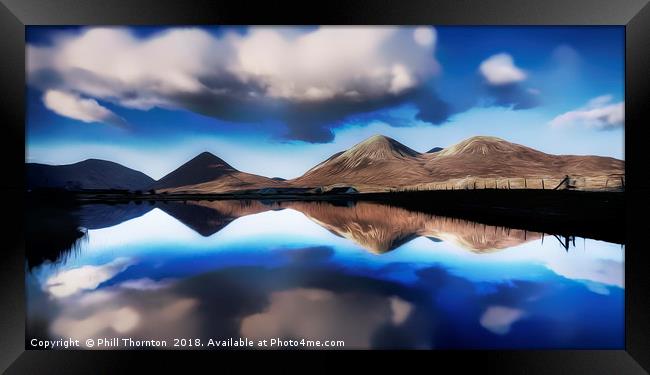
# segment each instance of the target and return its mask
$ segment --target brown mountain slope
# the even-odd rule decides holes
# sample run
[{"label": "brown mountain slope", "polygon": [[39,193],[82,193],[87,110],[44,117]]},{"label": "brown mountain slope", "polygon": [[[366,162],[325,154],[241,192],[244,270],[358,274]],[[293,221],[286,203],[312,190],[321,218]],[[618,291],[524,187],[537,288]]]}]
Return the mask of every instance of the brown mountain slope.
[{"label": "brown mountain slope", "polygon": [[324,202],[282,202],[280,206],[301,212],[313,221],[337,235],[349,239],[367,250],[378,254],[390,251],[420,236],[450,241],[463,248],[478,253],[491,252],[515,246],[542,237],[539,233],[493,226],[462,220],[409,211],[401,208],[366,202],[357,202],[354,206],[348,207],[334,206]]},{"label": "brown mountain slope", "polygon": [[423,155],[424,165],[432,177],[440,179],[457,178],[470,176],[475,177],[521,178],[530,177],[562,178],[566,175],[579,176],[598,176],[618,174],[624,173],[624,162],[613,158],[594,156],[554,155],[544,153],[528,147],[506,141],[499,138],[478,136],[470,138],[437,153]]},{"label": "brown mountain slope", "polygon": [[367,139],[347,150],[337,153],[309,170],[303,175],[292,180],[283,181],[238,171],[223,160],[209,153],[202,153],[155,183],[154,187],[157,191],[180,193],[221,193],[268,188],[329,188],[337,186],[352,186],[360,192],[369,192],[420,189],[445,189],[449,186],[479,188],[502,187],[502,179],[517,179],[517,181],[505,181],[506,187],[519,188],[554,188],[568,175],[574,180],[570,184],[586,189],[615,188],[621,187],[625,161],[599,156],[551,155],[525,146],[509,142],[499,138],[482,136],[473,137],[434,153],[419,153],[388,137],[377,135]]},{"label": "brown mountain slope", "polygon": [[456,179],[471,178],[515,178],[558,179],[555,184],[568,175],[574,177],[597,177],[620,176],[624,174],[624,162],[613,158],[594,156],[552,155],[494,137],[479,136],[470,138],[437,152],[420,154],[392,139],[382,136],[373,136],[344,152],[334,155],[298,178],[287,182],[294,186],[309,187],[336,185],[352,185],[360,191],[376,191],[397,190]]},{"label": "brown mountain slope", "polygon": [[388,137],[376,135],[343,152],[334,155],[327,160],[306,172],[303,176],[289,181],[292,186],[310,187],[339,184],[347,184],[356,186],[360,190],[370,190],[374,187],[396,187],[418,181],[428,174],[419,153]]},{"label": "brown mountain slope", "polygon": [[186,193],[221,193],[275,186],[283,186],[284,182],[256,175],[238,171],[220,158],[208,152],[203,152],[156,182],[153,187],[157,191],[161,192]]}]

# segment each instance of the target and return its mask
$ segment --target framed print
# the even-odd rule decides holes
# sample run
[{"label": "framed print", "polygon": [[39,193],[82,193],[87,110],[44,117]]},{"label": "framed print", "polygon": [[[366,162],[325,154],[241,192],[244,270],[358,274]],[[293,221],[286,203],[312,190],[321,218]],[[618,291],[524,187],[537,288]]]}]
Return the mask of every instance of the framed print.
[{"label": "framed print", "polygon": [[2,65],[5,177],[2,188],[7,202],[2,290],[2,368],[9,373],[74,373],[126,371],[134,360],[167,365],[180,355],[224,362],[250,356],[284,360],[285,351],[327,355],[367,355],[378,351],[463,367],[480,362],[494,370],[516,373],[645,373],[650,366],[647,258],[642,239],[649,181],[644,162],[644,119],[649,75],[647,2],[421,1],[400,4],[364,1],[292,7],[240,2],[2,1],[3,54]]}]

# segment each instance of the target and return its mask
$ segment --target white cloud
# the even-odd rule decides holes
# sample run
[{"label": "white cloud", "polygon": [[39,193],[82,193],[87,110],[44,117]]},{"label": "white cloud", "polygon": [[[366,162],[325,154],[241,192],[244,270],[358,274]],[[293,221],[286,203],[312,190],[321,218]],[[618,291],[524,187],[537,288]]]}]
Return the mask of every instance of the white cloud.
[{"label": "white cloud", "polygon": [[[71,102],[96,99],[132,109],[147,110],[155,107],[187,110],[231,122],[262,123],[275,120],[286,125],[286,132],[282,136],[290,139],[319,143],[332,141],[334,136],[331,130],[349,115],[368,112],[407,101],[423,101],[419,108],[427,114],[437,104],[428,99],[432,95],[430,85],[426,85],[440,68],[434,56],[436,36],[432,27],[349,27],[327,26],[314,29],[287,27],[250,27],[243,33],[225,29],[220,36],[200,28],[175,27],[144,37],[135,35],[128,28],[112,27],[87,28],[78,33],[55,39],[51,46],[27,46],[27,73],[29,84],[43,91],[54,90],[81,96]],[[58,109],[59,113],[67,113],[83,121],[97,118],[79,110],[77,104],[74,111]],[[441,114],[430,121],[438,123],[447,118],[447,108],[441,105]]]},{"label": "white cloud", "polygon": [[[409,75],[423,80],[435,72],[437,65],[431,53],[433,36],[430,43],[424,45],[410,38],[398,28],[386,27],[325,27],[293,38],[274,28],[253,28],[247,36],[232,38],[233,52],[236,57],[229,68],[242,80],[258,81],[267,87],[263,94],[271,97],[295,100],[323,100],[355,91],[359,97],[371,97],[385,94],[389,91],[396,76],[404,72],[394,72],[394,66],[401,66]],[[308,90],[330,93],[316,98],[307,94]],[[400,56],[392,55],[400,52]]]},{"label": "white cloud", "polygon": [[559,258],[549,258],[545,266],[557,274],[573,280],[582,280],[593,291],[596,285],[609,286],[624,288],[624,266],[621,261],[608,259],[596,259],[592,258],[587,260],[578,256],[567,256],[566,259]]},{"label": "white cloud", "polygon": [[138,279],[134,279],[125,281],[119,284],[120,287],[128,289],[142,290],[143,291],[156,290],[169,287],[172,283],[172,281],[168,279],[164,280],[156,281],[149,278],[142,278]]},{"label": "white cloud", "polygon": [[255,340],[285,337],[302,338],[316,340],[325,338],[345,341],[345,348],[364,348],[371,347],[377,330],[391,323],[397,325],[402,324],[414,308],[412,304],[399,298],[356,292],[337,293],[329,290],[312,288],[298,288],[270,293],[269,304],[263,311],[244,317],[241,321],[240,335]]},{"label": "white cloud", "polygon": [[414,86],[416,82],[414,78],[409,71],[403,64],[398,64],[392,67],[392,77],[390,85],[389,92],[397,94],[400,92],[410,88]]},{"label": "white cloud", "polygon": [[593,109],[602,107],[606,105],[611,102],[613,98],[612,95],[603,95],[596,97],[588,101],[587,105],[585,107],[589,109]]},{"label": "white cloud", "polygon": [[54,320],[51,326],[52,331],[62,336],[80,339],[91,337],[95,337],[99,332],[109,329],[118,334],[124,334],[129,332],[136,328],[143,318],[139,313],[132,308],[127,307],[116,309],[106,309],[98,311],[97,313],[84,319],[78,319],[66,316],[61,316]]},{"label": "white cloud", "polygon": [[137,37],[126,28],[87,28],[80,34],[57,39],[52,46],[27,46],[27,69],[30,83],[51,93],[47,96],[48,108],[62,115],[88,122],[97,121],[106,122],[112,113],[92,99],[84,99],[70,93],[111,102],[126,107],[144,110],[156,107],[189,110],[230,120],[251,116],[250,110],[233,113],[238,105],[248,108],[275,108],[269,101],[279,101],[290,106],[305,103],[354,102],[375,101],[397,96],[422,85],[438,71],[438,64],[434,57],[435,32],[433,28],[397,27],[324,27],[302,32],[294,28],[252,27],[243,34],[232,32],[217,36],[198,28],[172,28],[148,37]]},{"label": "white cloud", "polygon": [[45,107],[62,116],[88,123],[96,122],[119,126],[125,126],[125,121],[114,113],[101,105],[95,99],[87,99],[71,93],[57,90],[47,90],[42,97]]},{"label": "white cloud", "polygon": [[480,319],[480,325],[496,334],[503,335],[509,332],[512,324],[520,319],[525,315],[524,311],[517,309],[501,306],[489,306]]},{"label": "white cloud", "polygon": [[526,73],[515,65],[512,56],[506,53],[501,53],[492,56],[482,62],[479,67],[480,72],[490,85],[504,85],[519,82],[526,79]]},{"label": "white cloud", "polygon": [[127,258],[117,258],[111,262],[103,265],[88,265],[59,272],[48,278],[44,285],[44,289],[54,296],[60,298],[70,296],[84,290],[92,290],[98,287],[101,283],[111,279],[116,275],[123,271],[135,262]]},{"label": "white cloud", "polygon": [[604,95],[592,99],[583,107],[559,115],[549,122],[554,127],[581,126],[601,130],[606,130],[618,128],[624,126],[625,117],[624,112],[624,102],[611,103],[613,98],[611,95]]},{"label": "white cloud", "polygon": [[196,335],[199,331],[196,322],[200,320],[195,314],[199,304],[196,299],[177,296],[162,289],[141,291],[115,287],[108,287],[97,290],[85,291],[79,295],[66,299],[65,303],[46,311],[39,311],[40,314],[51,314],[49,330],[57,336],[84,340],[89,337],[126,337],[148,339],[161,339],[191,334]]},{"label": "white cloud", "polygon": [[398,297],[394,296],[390,298],[390,304],[392,312],[392,321],[394,325],[399,325],[405,322],[411,313],[413,309],[413,305],[410,303]]},{"label": "white cloud", "polygon": [[414,38],[417,43],[423,46],[430,46],[434,44],[436,40],[436,33],[434,28],[430,27],[419,27],[414,30],[413,35]]}]

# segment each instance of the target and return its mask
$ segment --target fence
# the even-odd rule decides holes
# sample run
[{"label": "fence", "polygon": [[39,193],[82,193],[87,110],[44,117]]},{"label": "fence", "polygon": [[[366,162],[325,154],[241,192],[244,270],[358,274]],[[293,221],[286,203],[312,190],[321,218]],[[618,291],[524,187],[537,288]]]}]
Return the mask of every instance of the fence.
[{"label": "fence", "polygon": [[564,178],[472,178],[452,179],[444,181],[412,185],[397,189],[404,191],[435,190],[462,190],[485,189],[522,189],[561,190],[569,189],[576,190],[624,190],[625,186],[625,177],[621,175],[611,175],[609,176],[587,177],[568,176]]}]

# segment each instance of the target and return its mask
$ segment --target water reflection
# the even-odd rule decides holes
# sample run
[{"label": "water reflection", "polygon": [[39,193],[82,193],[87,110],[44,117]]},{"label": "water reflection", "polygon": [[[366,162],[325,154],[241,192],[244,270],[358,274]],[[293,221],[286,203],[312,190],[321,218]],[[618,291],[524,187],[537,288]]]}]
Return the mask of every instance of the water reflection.
[{"label": "water reflection", "polygon": [[368,250],[377,253],[386,253],[418,237],[425,236],[431,239],[449,241],[469,250],[477,252],[490,252],[518,245],[541,237],[540,233],[486,225],[464,220],[430,215],[406,210],[401,208],[366,202],[360,202],[349,207],[337,207],[324,202],[289,202],[281,205],[300,212],[321,226],[340,236],[351,240]]},{"label": "water reflection", "polygon": [[118,206],[105,205],[81,206],[69,219],[88,229],[76,251],[55,261],[33,264],[28,276],[28,336],[42,338],[132,337],[146,339],[247,337],[251,339],[280,338],[344,340],[347,348],[621,348],[623,344],[624,251],[620,245],[580,238],[568,251],[552,236],[436,216],[369,202],[335,205],[323,202],[194,201]]}]

